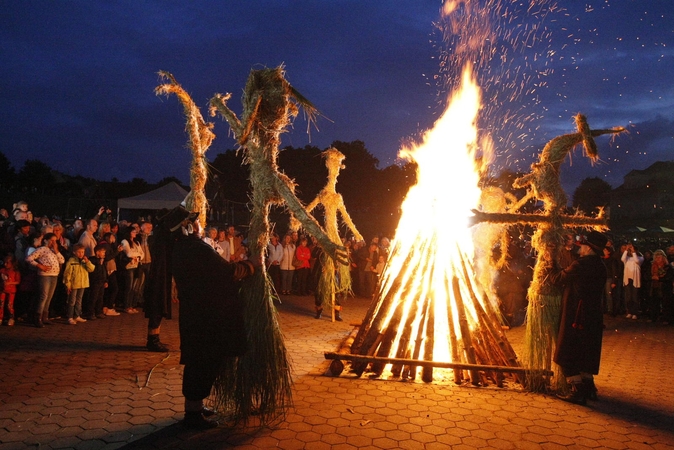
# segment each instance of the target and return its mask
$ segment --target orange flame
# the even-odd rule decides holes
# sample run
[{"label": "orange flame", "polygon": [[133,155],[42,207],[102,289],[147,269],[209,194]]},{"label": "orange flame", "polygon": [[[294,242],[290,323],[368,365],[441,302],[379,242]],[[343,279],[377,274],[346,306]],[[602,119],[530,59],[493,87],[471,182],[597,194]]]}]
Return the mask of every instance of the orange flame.
[{"label": "orange flame", "polygon": [[[480,90],[472,76],[471,66],[464,68],[461,86],[449,100],[448,107],[432,128],[423,135],[423,143],[418,146],[401,150],[399,156],[417,162],[417,184],[410,189],[402,206],[402,214],[396,233],[395,243],[382,278],[379,290],[380,299],[393,294],[395,304],[402,304],[402,308],[392,308],[382,324],[383,330],[388,326],[396,310],[403,313],[399,323],[412,323],[411,336],[427,336],[428,327],[433,327],[433,361],[453,361],[451,343],[449,338],[450,320],[454,322],[453,330],[460,330],[459,320],[465,317],[471,328],[478,320],[470,301],[466,301],[460,312],[452,287],[453,278],[459,277],[463,299],[471,299],[468,289],[477,290],[473,277],[467,274],[465,263],[473,261],[474,250],[468,219],[480,200],[479,177],[476,169],[477,129],[476,124],[480,103]],[[412,358],[415,352],[424,355],[426,342],[419,346],[415,339],[401,340],[402,327],[398,327],[397,335],[389,352],[389,356],[407,354]],[[432,308],[432,326],[419,312],[424,308]],[[432,306],[423,306],[432,297]]]}]

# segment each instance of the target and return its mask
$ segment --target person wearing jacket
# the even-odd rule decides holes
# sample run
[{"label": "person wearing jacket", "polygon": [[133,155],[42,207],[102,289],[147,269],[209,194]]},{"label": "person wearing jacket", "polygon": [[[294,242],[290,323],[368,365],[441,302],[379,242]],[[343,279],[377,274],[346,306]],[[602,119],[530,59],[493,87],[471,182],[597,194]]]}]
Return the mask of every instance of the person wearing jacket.
[{"label": "person wearing jacket", "polygon": [[67,261],[65,266],[63,280],[68,296],[68,304],[67,315],[69,324],[74,325],[80,322],[87,322],[82,316],[82,300],[84,292],[89,286],[89,273],[94,271],[95,267],[88,259],[85,255],[85,250],[84,246],[78,243],[73,246],[73,256]]},{"label": "person wearing jacket", "polygon": [[558,364],[571,387],[570,395],[560,396],[563,400],[578,404],[585,404],[588,399],[593,400],[597,399],[593,376],[599,373],[601,355],[603,327],[602,294],[605,288],[607,277],[606,269],[600,257],[608,239],[599,232],[593,231],[580,242],[579,258],[570,264],[566,269],[557,268],[549,275],[552,285],[563,286],[562,309],[559,332],[554,357],[554,361]]},{"label": "person wearing jacket", "polygon": [[26,263],[38,268],[38,293],[37,302],[34,306],[34,325],[39,328],[51,324],[48,318],[50,304],[56,288],[60,271],[61,265],[65,263],[65,259],[59,250],[58,239],[56,235],[52,233],[46,233],[42,240],[43,245],[30,255],[26,257]]},{"label": "person wearing jacket", "polygon": [[[243,316],[243,306],[238,297],[239,281],[254,274],[254,267],[251,261],[228,262],[199,238],[199,220],[190,221],[191,217],[175,218],[175,222],[166,225],[178,235],[173,247],[171,258],[171,269],[177,288],[179,300],[179,322],[181,357],[180,363],[184,365],[182,392],[185,397],[185,417],[183,423],[187,428],[206,429],[215,427],[219,423],[205,418],[213,412],[204,408],[203,400],[208,397],[225,358],[232,358],[243,355],[247,349],[247,339]],[[192,227],[193,233],[187,232]]]}]

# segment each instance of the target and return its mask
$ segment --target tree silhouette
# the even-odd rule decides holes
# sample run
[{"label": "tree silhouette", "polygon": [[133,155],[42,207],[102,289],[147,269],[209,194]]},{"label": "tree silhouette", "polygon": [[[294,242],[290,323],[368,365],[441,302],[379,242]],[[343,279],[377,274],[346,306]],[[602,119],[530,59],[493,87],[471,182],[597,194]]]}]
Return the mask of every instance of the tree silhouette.
[{"label": "tree silhouette", "polygon": [[591,214],[596,213],[598,208],[606,207],[610,201],[610,195],[612,188],[609,183],[597,177],[588,177],[583,180],[575,190],[573,196],[573,206],[581,210],[586,214]]},{"label": "tree silhouette", "polygon": [[14,168],[9,160],[4,153],[0,152],[0,188],[4,190],[9,190],[13,186],[16,177],[16,173]]},{"label": "tree silhouette", "polygon": [[52,189],[56,181],[52,173],[52,169],[45,163],[41,161],[33,159],[30,159],[25,162],[18,175],[18,185],[25,191],[37,192],[43,194],[49,189]]}]

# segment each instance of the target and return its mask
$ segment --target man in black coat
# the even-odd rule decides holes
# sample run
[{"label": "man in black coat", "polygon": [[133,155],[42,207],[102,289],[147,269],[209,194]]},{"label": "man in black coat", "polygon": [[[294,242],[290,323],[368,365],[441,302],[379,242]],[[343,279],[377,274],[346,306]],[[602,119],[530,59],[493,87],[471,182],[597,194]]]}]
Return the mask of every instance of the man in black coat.
[{"label": "man in black coat", "polygon": [[554,271],[551,275],[552,284],[564,286],[561,320],[554,360],[560,367],[572,389],[570,395],[561,398],[577,404],[585,404],[587,399],[596,400],[596,390],[594,386],[593,375],[598,373],[600,364],[603,328],[602,293],[604,289],[607,277],[606,269],[600,258],[607,241],[606,236],[594,231],[580,241],[579,258],[573,262],[566,269]]},{"label": "man in black coat", "polygon": [[[158,222],[150,241],[150,251],[152,255],[152,261],[149,265],[148,275],[143,287],[144,309],[145,316],[148,320],[148,333],[146,346],[149,351],[156,352],[166,352],[170,349],[160,341],[160,328],[163,318],[172,319],[172,277],[171,262],[173,246],[177,238],[181,235],[182,223],[190,217],[190,213],[182,207],[177,207],[170,211],[162,209],[157,217]],[[172,232],[171,228],[175,228]]]},{"label": "man in black coat", "polygon": [[173,246],[171,268],[178,292],[179,304],[179,326],[181,342],[181,362],[184,366],[182,393],[185,397],[185,426],[197,429],[205,429],[217,426],[217,422],[205,419],[213,412],[203,407],[203,400],[208,397],[225,358],[241,356],[245,353],[247,345],[243,314],[243,306],[238,299],[239,281],[253,274],[254,268],[251,261],[229,262],[224,259],[210,246],[200,239],[200,226],[198,220],[191,222],[188,217],[187,224]]}]

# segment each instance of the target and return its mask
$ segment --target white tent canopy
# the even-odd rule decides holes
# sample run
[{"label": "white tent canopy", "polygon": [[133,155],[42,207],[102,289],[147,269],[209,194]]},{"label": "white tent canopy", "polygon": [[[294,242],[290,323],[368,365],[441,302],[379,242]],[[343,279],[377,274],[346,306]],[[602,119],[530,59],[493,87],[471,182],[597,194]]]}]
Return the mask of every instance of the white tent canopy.
[{"label": "white tent canopy", "polygon": [[117,219],[119,222],[120,214],[120,210],[124,209],[139,210],[159,210],[163,208],[171,209],[181,204],[187,196],[188,192],[175,182],[170,183],[143,194],[131,197],[118,199],[117,206]]}]

